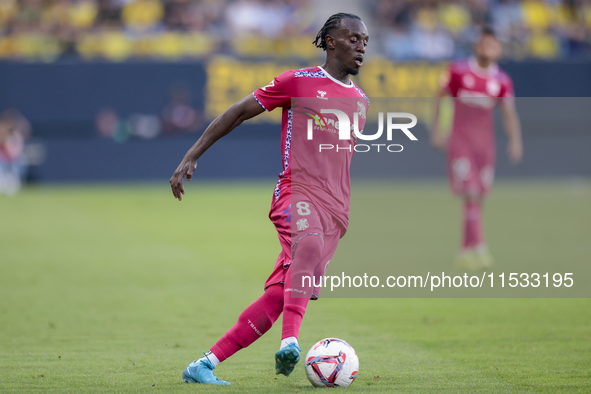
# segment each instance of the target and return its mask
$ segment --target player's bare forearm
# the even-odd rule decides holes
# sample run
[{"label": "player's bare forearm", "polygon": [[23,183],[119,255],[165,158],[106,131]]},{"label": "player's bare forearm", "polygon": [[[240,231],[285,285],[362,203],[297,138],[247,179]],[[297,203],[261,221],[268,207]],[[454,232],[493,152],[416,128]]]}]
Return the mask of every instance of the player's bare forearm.
[{"label": "player's bare forearm", "polygon": [[213,121],[198,140],[188,151],[170,179],[171,186],[174,197],[181,201],[182,197],[185,193],[183,181],[186,175],[188,181],[192,180],[192,175],[196,168],[198,158],[218,140],[229,133],[244,121],[258,115],[264,111],[262,107],[251,94],[230,107]]},{"label": "player's bare forearm", "polygon": [[196,160],[218,140],[229,133],[244,121],[262,113],[264,110],[251,94],[230,107],[213,121],[207,128],[203,134],[195,144],[190,148],[185,157],[190,160]]},{"label": "player's bare forearm", "polygon": [[507,135],[510,140],[517,139],[521,140],[521,130],[519,118],[514,104],[508,104],[501,105],[501,109],[504,127]]},{"label": "player's bare forearm", "polygon": [[513,101],[505,102],[501,107],[501,111],[504,128],[508,138],[508,153],[510,161],[514,164],[520,163],[523,155],[522,137],[520,121],[515,105]]},{"label": "player's bare forearm", "polygon": [[442,97],[446,96],[446,92],[442,90],[435,99],[434,107],[433,120],[432,126],[430,132],[430,136],[431,144],[436,148],[440,150],[445,151],[447,143],[445,137],[441,135],[441,132],[439,126],[439,117]]}]

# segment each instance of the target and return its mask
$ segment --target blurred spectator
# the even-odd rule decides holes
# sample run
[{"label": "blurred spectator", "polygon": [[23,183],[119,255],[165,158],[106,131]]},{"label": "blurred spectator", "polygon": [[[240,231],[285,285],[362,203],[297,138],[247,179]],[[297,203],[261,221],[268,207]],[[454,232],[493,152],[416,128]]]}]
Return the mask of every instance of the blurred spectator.
[{"label": "blurred spectator", "polygon": [[419,58],[430,60],[439,60],[453,58],[454,50],[454,42],[450,35],[445,30],[435,27],[437,28],[422,28],[417,31],[414,40],[416,47],[416,53]]},{"label": "blurred spectator", "polygon": [[71,26],[76,29],[87,29],[93,26],[98,10],[97,2],[92,0],[75,0],[70,2],[70,4],[68,7],[68,21]]},{"label": "blurred spectator", "polygon": [[383,35],[384,41],[385,52],[389,57],[401,60],[410,60],[415,59],[419,56],[416,45],[410,37],[411,37],[409,25],[404,24],[395,24],[392,28],[385,32],[384,37]]},{"label": "blurred spectator", "polygon": [[121,24],[120,11],[119,7],[120,3],[116,0],[97,0],[97,15],[95,20],[96,26],[117,26]]},{"label": "blurred spectator", "polygon": [[226,15],[226,19],[231,29],[231,33],[238,36],[245,34],[258,33],[271,38],[279,36],[284,28],[290,23],[290,11],[286,3],[280,0],[266,0],[262,1],[250,0],[239,0],[227,6]]},{"label": "blurred spectator", "polygon": [[374,9],[376,25],[379,26],[384,50],[388,57],[395,59],[451,59],[465,56],[471,51],[473,34],[483,24],[493,24],[496,31],[505,49],[505,57],[519,59],[527,58],[552,59],[562,56],[564,58],[591,58],[591,23],[584,16],[586,7],[591,7],[589,0],[452,0],[443,2],[430,0],[403,1],[399,0],[376,0]]},{"label": "blurred spectator", "polygon": [[132,29],[139,30],[147,30],[156,26],[161,20],[164,14],[163,4],[158,0],[133,0],[126,3],[122,11],[122,18],[126,26]]},{"label": "blurred spectator", "polygon": [[8,109],[0,114],[0,194],[14,195],[19,191],[21,184],[21,180],[26,169],[26,163],[24,157],[25,142],[31,132],[31,128],[29,123],[23,115],[15,109]]},{"label": "blurred spectator", "polygon": [[427,2],[424,7],[418,8],[415,20],[415,34],[414,41],[418,57],[430,60],[438,60],[452,57],[454,52],[454,43],[448,31],[441,24],[439,9],[444,8],[450,8],[446,3],[442,6],[435,2]]},{"label": "blurred spectator", "polygon": [[[62,57],[76,57],[122,61],[132,58],[180,59],[205,57],[216,53],[231,54],[250,58],[287,57],[312,59],[321,55],[309,43],[317,31],[318,2],[305,0],[0,0],[0,59],[52,61]],[[471,50],[476,31],[484,24],[493,24],[505,50],[506,57],[516,59],[591,58],[591,0],[363,0],[367,15],[366,21],[372,34],[372,46],[394,60],[435,60],[465,57]]]},{"label": "blurred spectator", "polygon": [[557,36],[549,30],[559,21],[557,13],[558,12],[557,5],[543,0],[525,0],[522,5],[524,23],[530,32],[528,39],[529,52],[533,57],[551,59],[559,56],[559,52],[560,48]]},{"label": "blurred spectator", "polygon": [[528,32],[523,21],[521,3],[516,0],[499,0],[497,6],[492,9],[492,24],[498,37],[504,48],[504,56],[517,59],[525,57],[528,51],[525,48]]},{"label": "blurred spectator", "polygon": [[444,28],[450,33],[454,35],[460,35],[466,31],[472,24],[472,17],[469,9],[463,2],[450,2],[452,1],[443,3],[439,6],[438,13],[439,19]]},{"label": "blurred spectator", "polygon": [[561,39],[561,48],[563,56],[575,59],[584,57],[591,52],[591,1],[577,0],[564,0],[560,7],[560,12],[559,25],[557,29],[557,33]]}]

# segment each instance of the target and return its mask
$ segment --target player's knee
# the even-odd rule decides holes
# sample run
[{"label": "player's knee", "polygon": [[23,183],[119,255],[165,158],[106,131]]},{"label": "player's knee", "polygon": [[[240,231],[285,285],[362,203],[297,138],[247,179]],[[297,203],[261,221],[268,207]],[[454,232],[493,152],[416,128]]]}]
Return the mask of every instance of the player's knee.
[{"label": "player's knee", "polygon": [[313,271],[321,260],[324,243],[320,234],[308,234],[299,239],[296,244],[293,251],[292,265],[292,269],[299,272],[308,271],[313,272]]},{"label": "player's knee", "polygon": [[269,287],[265,292],[263,296],[265,301],[265,311],[268,318],[273,324],[282,313],[284,305],[284,296],[283,285],[278,284]]},{"label": "player's knee", "polygon": [[483,197],[482,196],[480,193],[474,191],[470,192],[464,193],[463,197],[464,201],[471,203],[477,202],[481,201]]}]

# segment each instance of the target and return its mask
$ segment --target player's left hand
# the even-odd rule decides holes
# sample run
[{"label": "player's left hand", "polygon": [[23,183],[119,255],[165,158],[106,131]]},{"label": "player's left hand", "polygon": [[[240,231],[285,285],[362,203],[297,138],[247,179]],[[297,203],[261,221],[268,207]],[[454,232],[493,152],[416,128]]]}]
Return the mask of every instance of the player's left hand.
[{"label": "player's left hand", "polygon": [[431,142],[432,146],[439,150],[443,152],[446,152],[447,148],[447,142],[448,144],[447,138],[441,135],[441,133],[437,130],[436,130],[431,133]]},{"label": "player's left hand", "polygon": [[195,160],[184,158],[175,171],[173,175],[170,180],[170,183],[174,197],[180,201],[182,200],[182,196],[185,192],[183,184],[183,181],[186,175],[187,181],[191,181],[193,172],[197,169],[197,163]]},{"label": "player's left hand", "polygon": [[513,165],[518,164],[521,160],[523,156],[523,149],[522,142],[519,140],[511,140],[509,141],[508,150],[508,154],[510,161]]}]

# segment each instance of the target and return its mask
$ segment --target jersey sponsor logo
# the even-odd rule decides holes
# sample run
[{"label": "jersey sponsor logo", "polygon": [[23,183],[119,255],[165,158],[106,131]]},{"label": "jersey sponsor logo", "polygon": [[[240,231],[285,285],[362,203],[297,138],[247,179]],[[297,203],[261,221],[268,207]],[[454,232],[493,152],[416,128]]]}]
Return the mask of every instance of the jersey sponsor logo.
[{"label": "jersey sponsor logo", "polygon": [[296,222],[297,230],[300,231],[307,229],[309,226],[309,224],[306,218],[301,218],[303,219],[300,219]]},{"label": "jersey sponsor logo", "polygon": [[318,90],[317,93],[318,91],[319,96],[316,97],[324,98],[324,96],[328,93],[325,91]]},{"label": "jersey sponsor logo", "polygon": [[[315,110],[311,108],[307,107],[300,107],[295,105],[291,108],[295,110],[295,112],[304,114],[310,116],[323,131],[325,126],[328,130],[328,124],[326,119],[322,114]],[[334,120],[332,120],[332,124],[334,124]],[[317,97],[320,98],[322,97]]]},{"label": "jersey sponsor logo", "polygon": [[495,107],[496,103],[496,99],[483,92],[474,91],[463,89],[459,89],[457,95],[459,101],[465,104],[473,107],[477,107],[487,109],[491,109]]}]

